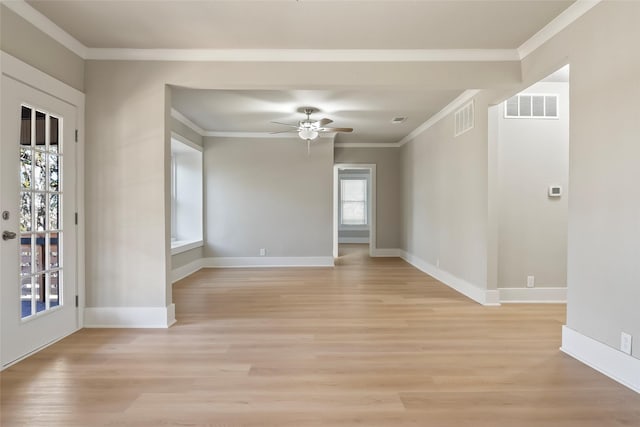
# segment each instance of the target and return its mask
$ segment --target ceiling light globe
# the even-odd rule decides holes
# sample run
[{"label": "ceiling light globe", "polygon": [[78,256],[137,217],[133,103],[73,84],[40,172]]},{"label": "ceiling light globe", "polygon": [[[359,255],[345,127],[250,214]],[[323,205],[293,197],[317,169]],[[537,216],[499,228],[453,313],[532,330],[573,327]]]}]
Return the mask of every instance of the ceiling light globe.
[{"label": "ceiling light globe", "polygon": [[298,134],[301,139],[306,140],[313,140],[317,138],[319,134],[318,132],[312,129],[304,128],[300,130]]}]

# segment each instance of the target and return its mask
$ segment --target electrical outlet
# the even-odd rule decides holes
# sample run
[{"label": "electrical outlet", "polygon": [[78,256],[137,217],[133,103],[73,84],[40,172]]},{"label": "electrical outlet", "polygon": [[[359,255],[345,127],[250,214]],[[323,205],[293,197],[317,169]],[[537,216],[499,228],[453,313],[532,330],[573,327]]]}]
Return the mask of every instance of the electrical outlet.
[{"label": "electrical outlet", "polygon": [[260,248],[260,252],[259,250],[260,256],[266,256],[266,248]]},{"label": "electrical outlet", "polygon": [[436,263],[436,267],[439,268],[440,266],[440,262],[439,258],[437,258]]},{"label": "electrical outlet", "polygon": [[535,285],[535,277],[533,276],[527,276],[527,281],[526,286],[529,288],[533,288]]},{"label": "electrical outlet", "polygon": [[621,332],[621,337],[620,350],[625,353],[631,355],[632,351],[632,335],[628,334],[624,332]]}]

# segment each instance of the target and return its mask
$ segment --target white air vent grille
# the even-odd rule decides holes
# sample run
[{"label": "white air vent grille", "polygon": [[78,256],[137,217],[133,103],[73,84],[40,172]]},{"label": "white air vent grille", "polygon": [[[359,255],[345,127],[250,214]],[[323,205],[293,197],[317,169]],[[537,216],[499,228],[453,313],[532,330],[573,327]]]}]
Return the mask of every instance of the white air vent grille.
[{"label": "white air vent grille", "polygon": [[552,94],[519,94],[505,101],[505,118],[520,118],[549,119],[558,119],[558,95]]},{"label": "white air vent grille", "polygon": [[406,121],[407,117],[402,116],[398,116],[393,118],[392,118],[391,122],[394,124],[398,124],[402,123]]},{"label": "white air vent grille", "polygon": [[454,113],[454,135],[458,136],[470,130],[474,127],[474,104],[473,100],[472,100],[459,109]]}]

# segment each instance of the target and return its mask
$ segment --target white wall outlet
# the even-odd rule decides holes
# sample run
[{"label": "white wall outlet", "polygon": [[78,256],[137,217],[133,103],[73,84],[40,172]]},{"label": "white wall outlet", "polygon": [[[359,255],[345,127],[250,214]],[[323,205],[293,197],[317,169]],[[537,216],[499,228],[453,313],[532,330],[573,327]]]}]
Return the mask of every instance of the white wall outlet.
[{"label": "white wall outlet", "polygon": [[527,282],[526,284],[527,288],[533,288],[535,285],[535,277],[533,276],[527,276]]},{"label": "white wall outlet", "polygon": [[266,256],[266,248],[260,248],[260,252],[259,250],[260,256]]},{"label": "white wall outlet", "polygon": [[632,353],[632,335],[629,334],[621,331],[621,335],[620,350],[625,353],[631,355]]}]

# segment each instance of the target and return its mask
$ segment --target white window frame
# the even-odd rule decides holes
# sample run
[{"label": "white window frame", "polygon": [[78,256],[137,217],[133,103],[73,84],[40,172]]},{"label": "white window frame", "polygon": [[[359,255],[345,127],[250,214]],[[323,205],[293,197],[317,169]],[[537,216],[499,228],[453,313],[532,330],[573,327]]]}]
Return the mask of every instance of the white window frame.
[{"label": "white window frame", "polygon": [[[203,148],[191,141],[176,133],[172,133],[171,145],[171,254],[173,255],[203,246],[203,202]],[[180,177],[181,164],[184,164],[183,168],[191,173],[184,177]],[[180,210],[179,203],[183,202],[194,208]]]},{"label": "white window frame", "polygon": [[[555,93],[520,93],[509,98],[503,102],[504,119],[526,119],[549,120],[558,120],[560,117],[560,104],[559,95]],[[540,96],[544,97],[545,101],[543,104],[544,111],[542,116],[533,116],[533,97],[540,97]],[[520,98],[524,96],[531,97],[531,115],[520,115]],[[555,98],[556,108],[556,116],[546,116],[546,97],[551,97]],[[518,115],[508,115],[507,102],[513,98],[517,98]]]},{"label": "white window frame", "polygon": [[[339,230],[343,231],[346,230],[370,230],[371,220],[370,204],[371,194],[371,182],[370,173],[365,174],[340,174],[338,180],[338,199],[339,203],[338,210],[338,220]],[[364,202],[365,204],[366,224],[343,224],[342,219],[342,208],[343,204],[342,193],[342,180],[364,180],[366,183],[366,198]]]}]

